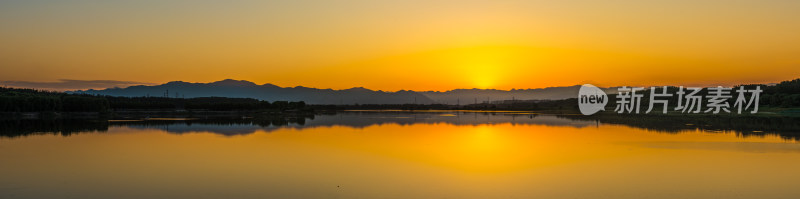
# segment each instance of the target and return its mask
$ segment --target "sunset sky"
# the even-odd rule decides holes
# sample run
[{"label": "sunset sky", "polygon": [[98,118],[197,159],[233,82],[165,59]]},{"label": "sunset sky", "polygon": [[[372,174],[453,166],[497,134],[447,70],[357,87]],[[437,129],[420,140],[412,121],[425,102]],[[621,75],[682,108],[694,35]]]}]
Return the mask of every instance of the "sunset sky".
[{"label": "sunset sky", "polygon": [[[580,1],[576,0],[556,1],[386,1],[372,0],[208,1],[186,0],[86,1],[64,0],[58,1],[12,0],[0,2],[0,81],[7,83],[113,80],[125,85],[174,81],[211,82],[229,78],[279,85],[342,89],[360,86],[377,90],[448,90],[460,88],[536,88],[591,83],[599,86],[682,85],[727,85],[739,83],[771,83],[800,77],[800,0],[739,1],[735,0],[703,1]],[[79,87],[94,87],[88,84]]]}]

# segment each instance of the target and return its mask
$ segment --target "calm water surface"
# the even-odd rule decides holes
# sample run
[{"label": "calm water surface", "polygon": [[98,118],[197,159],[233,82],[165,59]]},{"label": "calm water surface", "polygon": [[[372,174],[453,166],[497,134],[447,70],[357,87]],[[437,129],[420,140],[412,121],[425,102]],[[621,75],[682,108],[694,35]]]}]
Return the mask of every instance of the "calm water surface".
[{"label": "calm water surface", "polygon": [[21,127],[19,131],[29,132],[0,137],[0,198],[796,198],[800,193],[800,145],[796,140],[775,134],[746,135],[735,131],[714,131],[696,128],[668,131],[588,120],[574,120],[558,116],[521,113],[430,112],[417,113],[395,112],[346,112],[289,120],[256,121],[245,118],[221,121],[191,120],[116,121],[95,125],[54,125],[52,132]]}]

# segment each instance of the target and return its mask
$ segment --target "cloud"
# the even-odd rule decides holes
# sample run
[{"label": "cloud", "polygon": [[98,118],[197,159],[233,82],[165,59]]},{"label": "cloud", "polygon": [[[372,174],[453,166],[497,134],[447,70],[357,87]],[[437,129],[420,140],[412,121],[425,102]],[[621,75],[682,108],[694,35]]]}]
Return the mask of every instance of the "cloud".
[{"label": "cloud", "polygon": [[153,85],[153,83],[130,81],[102,80],[83,80],[61,79],[54,82],[45,82],[23,81],[0,81],[0,85],[8,87],[27,88],[61,91],[79,90],[94,89],[101,89],[117,87],[127,87],[137,85]]}]

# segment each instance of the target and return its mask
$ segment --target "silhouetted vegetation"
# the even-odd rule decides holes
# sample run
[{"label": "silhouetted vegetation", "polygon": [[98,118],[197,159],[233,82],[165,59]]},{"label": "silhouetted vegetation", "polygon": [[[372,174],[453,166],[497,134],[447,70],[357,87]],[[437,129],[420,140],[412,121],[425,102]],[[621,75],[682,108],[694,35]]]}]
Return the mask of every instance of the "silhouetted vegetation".
[{"label": "silhouetted vegetation", "polygon": [[[774,86],[761,86],[764,88],[764,92],[761,98],[760,104],[775,107],[800,107],[800,79],[794,79],[796,80],[786,81],[782,82]],[[745,85],[748,87],[753,87],[756,85]]]},{"label": "silhouetted vegetation", "polygon": [[280,111],[293,110],[305,110],[306,106],[304,101],[297,102],[279,101],[271,102],[249,98],[206,97],[190,98],[186,99],[180,98],[148,97],[105,97],[110,103],[112,109],[116,111],[119,110],[146,110],[163,109],[194,110],[228,111],[257,110],[276,110]]},{"label": "silhouetted vegetation", "polygon": [[277,101],[272,103],[265,101],[249,98],[204,97],[194,98],[140,97],[127,97],[97,96],[82,94],[70,94],[59,92],[45,91],[30,89],[6,88],[0,88],[0,112],[103,112],[129,110],[199,110],[222,111],[238,111],[245,110],[249,111],[270,110],[282,111],[293,110],[308,110],[304,101],[297,102]]},{"label": "silhouetted vegetation", "polygon": [[[402,110],[511,110],[540,111],[554,113],[578,113],[578,98],[570,98],[559,100],[509,100],[477,103],[477,104],[458,105],[436,104],[364,104],[342,105],[313,105],[314,108],[320,110],[357,110],[361,109],[368,110],[393,109]],[[746,89],[751,90],[759,86],[761,90],[759,104],[761,108],[793,108],[800,107],[800,79],[796,79],[789,81],[785,81],[775,85],[754,84],[748,85],[741,85]],[[667,93],[672,94],[672,97],[666,98],[655,98],[656,100],[668,100],[668,110],[673,112],[678,101],[679,95],[676,95],[680,87],[667,87]],[[640,113],[644,113],[649,106],[651,92],[649,87],[636,93],[643,95],[640,102]],[[616,94],[608,95],[606,111],[613,111],[616,106]],[[727,100],[733,112],[733,106],[738,95],[735,91],[741,86],[734,86],[730,94],[731,98]],[[705,88],[696,94],[701,97],[702,104],[706,104],[709,89]],[[652,111],[656,112],[660,112],[663,107],[661,104],[655,103]],[[655,91],[657,95],[663,91],[663,87],[658,87]],[[750,99],[750,93],[747,93],[745,98]],[[707,107],[703,106],[701,112],[706,110]],[[753,110],[751,106],[747,111]],[[687,89],[683,92],[689,92]]]},{"label": "silhouetted vegetation", "polygon": [[[730,96],[733,96],[727,100],[731,111],[735,111],[733,106],[738,95],[735,91],[742,86],[747,90],[751,90],[759,86],[762,91],[760,94],[759,104],[760,108],[795,108],[800,107],[800,79],[794,79],[796,80],[786,81],[774,85],[754,84],[733,86]],[[562,100],[516,101],[509,100],[487,106],[479,106],[470,105],[465,107],[470,108],[508,110],[560,111],[578,112],[578,103],[577,98],[571,98]],[[672,94],[672,97],[666,98],[655,97],[656,100],[668,100],[668,110],[673,112],[678,103],[679,97],[676,93],[679,91],[680,87],[667,87],[667,93]],[[643,95],[640,104],[640,113],[644,113],[649,108],[651,91],[649,87],[644,90],[636,93]],[[606,111],[613,111],[616,107],[616,94],[610,94],[607,100]],[[706,104],[709,89],[705,88],[696,94],[701,97],[702,104]],[[654,102],[653,112],[661,113],[663,105]],[[658,87],[654,92],[658,94],[663,92],[663,87]],[[750,101],[750,93],[747,93],[745,97]],[[703,106],[701,112],[705,111],[707,107]],[[753,110],[751,106],[747,111]],[[684,92],[689,92],[685,89]]]},{"label": "silhouetted vegetation", "polygon": [[59,92],[45,91],[30,89],[4,88],[0,88],[0,112],[89,112],[101,112],[109,110],[109,104],[107,99],[90,95],[68,94]]},{"label": "silhouetted vegetation", "polygon": [[[464,110],[521,110],[563,113],[577,112],[577,98],[558,100],[507,100],[464,105],[426,104],[364,104],[342,105],[318,105],[308,106],[302,101],[297,102],[279,101],[270,102],[249,98],[204,97],[194,98],[144,97],[122,97],[100,96],[81,94],[69,94],[60,92],[44,91],[30,89],[0,88],[0,112],[98,112],[144,110],[197,110],[220,111],[251,111],[266,110],[283,111],[294,110],[307,111],[312,109],[329,110],[368,109],[428,110],[432,109],[451,110],[459,109]],[[791,108],[800,107],[800,78],[771,85],[756,84],[742,85],[747,89],[753,89],[759,85],[762,90],[759,105],[764,108]],[[667,93],[673,94],[671,98],[657,98],[663,100],[668,100],[669,110],[673,110],[678,101],[678,87],[667,87]],[[644,113],[649,105],[650,89],[638,92],[644,96],[641,98],[640,113]],[[613,111],[616,106],[616,94],[608,95],[608,101],[606,111]],[[738,94],[733,90],[728,102],[732,107]],[[697,94],[704,100],[708,93],[708,89],[703,89]],[[654,111],[660,112],[662,108],[660,104],[654,104]],[[663,92],[661,87],[655,93]],[[735,85],[734,90],[740,87]]]}]

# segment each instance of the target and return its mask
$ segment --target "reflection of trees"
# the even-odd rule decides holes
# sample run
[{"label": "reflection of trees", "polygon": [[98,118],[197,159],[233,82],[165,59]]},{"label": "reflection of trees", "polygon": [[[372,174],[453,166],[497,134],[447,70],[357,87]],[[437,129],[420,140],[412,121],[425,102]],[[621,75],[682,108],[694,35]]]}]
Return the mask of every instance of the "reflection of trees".
[{"label": "reflection of trees", "polygon": [[200,132],[210,132],[223,135],[233,135],[250,134],[260,129],[268,131],[284,128],[300,128],[326,126],[346,126],[354,128],[361,128],[373,125],[392,124],[406,125],[424,123],[428,124],[443,123],[459,125],[497,124],[502,123],[582,127],[594,125],[594,121],[602,123],[625,125],[659,132],[674,133],[696,129],[712,132],[734,132],[743,136],[776,134],[786,139],[800,140],[800,117],[731,116],[725,115],[705,115],[615,114],[599,114],[590,116],[576,115],[538,116],[534,114],[522,115],[510,113],[459,113],[457,117],[440,117],[438,112],[426,113],[393,113],[371,112],[357,112],[352,113],[302,114],[265,115],[253,117],[232,116],[204,117],[185,120],[148,120],[132,121],[78,120],[0,120],[0,137],[16,137],[30,135],[50,134],[67,136],[78,132],[105,132],[110,127],[125,127],[161,129],[171,133]]},{"label": "reflection of trees", "polygon": [[760,136],[770,134],[777,135],[785,139],[800,140],[800,117],[780,117],[752,116],[738,115],[734,116],[722,115],[666,115],[624,114],[600,114],[591,116],[575,115],[563,115],[559,117],[577,120],[599,121],[601,123],[618,124],[662,132],[673,133],[696,129],[711,132],[725,132],[732,131],[743,136]]},{"label": "reflection of trees", "polygon": [[307,119],[314,119],[314,115],[306,115],[302,116],[270,116],[250,118],[235,117],[223,118],[211,118],[180,120],[152,120],[130,121],[119,121],[109,122],[105,120],[54,119],[50,120],[40,119],[30,119],[0,120],[0,137],[16,137],[34,135],[48,135],[46,134],[67,136],[78,133],[106,132],[110,126],[113,127],[133,126],[158,128],[173,125],[183,125],[190,126],[194,124],[215,125],[221,126],[242,125],[254,125],[260,127],[279,127],[289,125],[304,125]]},{"label": "reflection of trees", "polygon": [[78,133],[93,132],[105,132],[108,128],[108,122],[105,120],[21,120],[0,120],[0,137],[15,137],[31,135],[44,135],[49,134],[67,136]]}]

